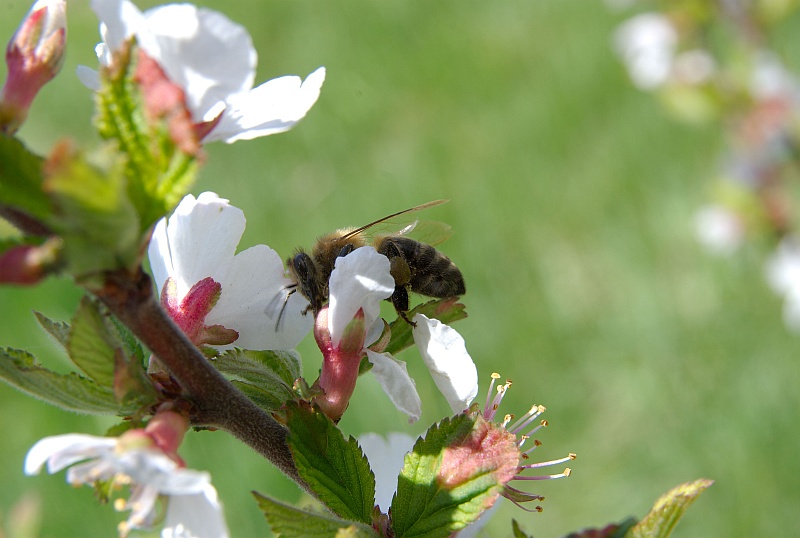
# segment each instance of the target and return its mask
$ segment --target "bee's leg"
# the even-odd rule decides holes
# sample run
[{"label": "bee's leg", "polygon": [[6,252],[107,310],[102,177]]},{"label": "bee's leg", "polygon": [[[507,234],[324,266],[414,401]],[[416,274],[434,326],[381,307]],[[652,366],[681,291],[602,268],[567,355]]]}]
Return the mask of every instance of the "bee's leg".
[{"label": "bee's leg", "polygon": [[416,323],[412,322],[407,316],[406,313],[409,309],[409,300],[408,291],[406,287],[402,285],[396,285],[395,290],[391,296],[390,299],[398,315],[406,322],[413,327],[416,327]]}]

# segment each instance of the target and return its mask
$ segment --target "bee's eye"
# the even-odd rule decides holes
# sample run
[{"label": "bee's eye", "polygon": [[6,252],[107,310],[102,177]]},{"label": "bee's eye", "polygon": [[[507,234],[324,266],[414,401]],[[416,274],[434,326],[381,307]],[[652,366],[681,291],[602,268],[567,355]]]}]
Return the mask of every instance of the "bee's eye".
[{"label": "bee's eye", "polygon": [[349,243],[342,248],[337,257],[343,257],[351,253],[355,248],[353,244]]},{"label": "bee's eye", "polygon": [[302,278],[307,276],[310,270],[310,263],[309,256],[304,253],[297,253],[292,260],[292,264],[296,273]]}]

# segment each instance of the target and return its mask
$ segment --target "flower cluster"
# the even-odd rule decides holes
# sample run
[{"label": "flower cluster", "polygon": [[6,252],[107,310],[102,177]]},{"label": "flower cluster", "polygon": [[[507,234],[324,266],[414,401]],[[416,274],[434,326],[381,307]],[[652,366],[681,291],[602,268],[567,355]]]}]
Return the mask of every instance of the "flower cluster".
[{"label": "flower cluster", "polygon": [[[0,199],[0,210],[19,218],[23,239],[0,252],[0,283],[33,284],[58,269],[70,275],[88,292],[70,324],[39,317],[40,324],[61,343],[80,374],[60,375],[36,364],[32,355],[20,350],[4,350],[2,380],[72,411],[116,414],[123,419],[118,438],[67,433],[42,439],[31,448],[23,465],[27,475],[65,470],[69,484],[92,486],[102,498],[116,497],[115,508],[129,512],[119,534],[162,526],[162,537],[226,537],[230,534],[209,473],[189,469],[177,452],[189,427],[227,431],[249,445],[325,503],[347,528],[363,523],[388,535],[436,507],[437,499],[404,514],[390,507],[395,494],[405,506],[416,491],[399,493],[386,484],[389,476],[420,471],[406,486],[460,495],[450,515],[432,523],[439,531],[460,532],[503,495],[518,504],[542,498],[510,487],[509,481],[568,477],[569,473],[523,478],[521,472],[574,458],[527,465],[522,445],[544,422],[531,426],[545,409],[538,405],[513,425],[493,421],[509,383],[502,385],[483,413],[472,402],[478,391],[477,370],[461,335],[446,323],[465,315],[457,300],[464,286],[408,311],[394,260],[366,245],[339,253],[325,285],[327,304],[311,304],[297,289],[296,273],[287,273],[280,255],[264,244],[236,252],[246,224],[244,213],[213,192],[186,195],[202,156],[202,143],[220,140],[229,143],[287,131],[303,118],[318,99],[326,72],[320,67],[305,78],[284,76],[254,87],[256,55],[248,30],[215,11],[186,4],[168,4],[142,12],[129,0],[91,0],[91,7],[100,19],[99,70],[80,66],[77,77],[97,94],[98,132],[108,140],[100,164],[63,144],[40,171],[42,160],[11,138],[23,122],[34,96],[61,68],[66,38],[65,0],[38,0],[8,47],[9,76],[0,96],[0,131],[11,141],[2,148],[19,161],[14,193]],[[321,471],[370,490],[373,476],[356,444],[335,428],[352,399],[358,376],[368,369],[375,377],[391,402],[413,422],[421,418],[422,401],[404,363],[390,354],[413,344],[454,414],[431,427],[426,453],[401,435],[389,438],[395,466],[386,473],[371,455],[378,479],[377,510],[358,499],[340,513],[329,496],[329,485],[308,478]],[[304,381],[296,348],[311,328],[322,355],[319,379],[311,385]],[[394,297],[400,315],[392,325],[381,318],[381,302]],[[404,466],[402,455],[415,450],[440,460]],[[333,452],[319,455],[322,442]],[[143,266],[146,252],[152,281]]]},{"label": "flower cluster", "polygon": [[[761,5],[723,2],[702,10],[693,10],[689,4],[662,2],[660,10],[641,13],[625,21],[615,33],[614,44],[636,87],[655,93],[667,109],[679,118],[692,123],[718,122],[728,144],[719,159],[720,165],[712,184],[713,200],[697,212],[695,222],[698,239],[708,250],[716,254],[731,255],[749,242],[764,242],[777,248],[768,265],[769,280],[780,294],[786,297],[785,320],[791,328],[800,329],[795,288],[800,288],[800,282],[791,267],[798,233],[793,223],[792,183],[797,180],[798,148],[800,141],[800,77],[789,69],[776,51],[767,48],[771,31],[798,9],[795,5],[763,10]],[[725,36],[721,43],[711,36]]]}]

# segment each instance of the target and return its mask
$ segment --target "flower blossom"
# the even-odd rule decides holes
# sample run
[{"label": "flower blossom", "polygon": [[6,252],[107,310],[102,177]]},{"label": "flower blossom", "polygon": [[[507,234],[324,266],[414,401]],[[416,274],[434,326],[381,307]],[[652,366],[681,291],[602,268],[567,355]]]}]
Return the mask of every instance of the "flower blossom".
[{"label": "flower blossom", "polygon": [[307,303],[298,293],[289,298],[280,321],[269,316],[270,304],[290,282],[285,276],[283,262],[277,253],[265,245],[256,245],[236,254],[236,249],[245,227],[246,220],[242,211],[211,192],[204,192],[196,199],[191,195],[185,196],[169,220],[163,219],[156,225],[148,252],[154,279],[161,297],[162,305],[195,345],[223,350],[233,346],[256,350],[279,350],[294,348],[310,329],[311,321],[301,314]]},{"label": "flower blossom", "polygon": [[[405,363],[397,360],[388,353],[382,353],[370,349],[381,337],[385,325],[380,316],[380,302],[390,297],[395,288],[388,258],[378,253],[371,247],[361,247],[346,256],[337,258],[329,283],[329,306],[321,311],[315,326],[315,336],[324,356],[319,385],[325,392],[325,397],[317,402],[333,419],[338,419],[346,408],[355,386],[360,360],[365,355],[373,367],[372,372],[393,404],[413,422],[421,416],[421,402],[414,382],[408,374]],[[467,408],[477,392],[477,372],[474,364],[466,350],[463,339],[455,330],[437,320],[418,314],[412,320],[416,325],[413,331],[414,338],[438,388],[445,396],[454,412],[460,412]]]},{"label": "flower blossom", "polygon": [[[317,100],[325,75],[325,68],[320,68],[310,74],[305,81],[296,76],[279,77],[253,88],[257,55],[247,30],[216,11],[187,4],[169,4],[141,12],[130,0],[92,0],[91,6],[101,21],[100,31],[103,42],[96,46],[97,56],[103,66],[112,65],[114,55],[130,37],[135,36],[137,45],[164,70],[171,81],[183,89],[194,121],[210,130],[203,140],[207,142],[221,140],[230,143],[239,140],[246,140],[290,130],[304,116]],[[100,85],[97,73],[85,66],[78,69],[78,76],[85,85],[96,90]]]},{"label": "flower blossom", "polygon": [[119,527],[120,534],[125,537],[131,529],[151,529],[158,515],[156,504],[160,496],[165,498],[167,503],[162,538],[190,537],[224,538],[229,535],[215,488],[211,485],[209,473],[184,468],[182,461],[176,461],[175,455],[164,451],[148,430],[130,430],[118,438],[102,437],[79,434],[70,434],[47,437],[37,442],[27,454],[24,466],[26,475],[36,475],[46,463],[50,475],[69,467],[66,480],[73,485],[93,485],[99,482],[110,482],[113,488],[124,486],[131,488],[129,500],[117,499],[114,506],[119,510],[130,510],[130,515]]},{"label": "flower blossom", "polygon": [[800,331],[800,244],[796,237],[789,236],[781,241],[776,251],[768,260],[766,266],[766,277],[773,290],[784,298],[783,316],[785,326],[794,331]]},{"label": "flower blossom", "polygon": [[[538,419],[546,409],[543,405],[534,405],[520,418],[514,421],[515,416],[508,414],[504,416],[502,422],[497,423],[493,422],[500,405],[508,389],[512,384],[510,380],[496,387],[496,395],[492,396],[496,380],[500,378],[499,374],[493,373],[482,415],[488,425],[488,431],[503,432],[515,440],[515,444],[519,451],[519,463],[516,474],[510,480],[526,481],[534,481],[564,478],[571,476],[571,468],[566,468],[561,473],[534,476],[522,475],[526,470],[535,469],[557,465],[573,460],[577,457],[575,453],[570,453],[565,457],[543,462],[531,463],[523,463],[530,459],[530,454],[543,443],[535,439],[531,440],[532,447],[522,451],[523,446],[537,432],[548,425],[547,421]],[[522,491],[509,485],[505,483],[502,496],[508,499],[516,505],[522,508],[521,503],[545,500],[542,496]],[[542,512],[541,506],[536,506],[532,511]],[[501,440],[500,434],[496,433],[495,437]],[[484,437],[491,438],[491,434]]]},{"label": "flower blossom", "polygon": [[712,253],[722,255],[731,255],[741,246],[745,238],[745,226],[742,218],[732,210],[721,205],[709,205],[700,209],[695,216],[695,227],[697,237],[700,243]]},{"label": "flower blossom", "polygon": [[673,25],[667,17],[656,13],[643,13],[632,18],[624,23],[616,30],[614,38],[614,45],[617,52],[628,68],[629,74],[634,84],[641,89],[648,90],[658,88],[668,80],[672,67],[678,42],[678,35]]}]

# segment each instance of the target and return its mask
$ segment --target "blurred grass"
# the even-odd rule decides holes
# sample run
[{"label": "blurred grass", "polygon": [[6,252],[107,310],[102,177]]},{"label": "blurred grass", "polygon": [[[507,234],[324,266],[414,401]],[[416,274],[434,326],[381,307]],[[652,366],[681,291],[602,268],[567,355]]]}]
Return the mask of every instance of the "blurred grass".
[{"label": "blurred grass", "polygon": [[[681,482],[704,476],[716,480],[677,528],[676,537],[800,535],[796,509],[800,502],[797,413],[800,402],[800,341],[781,325],[780,303],[763,282],[761,252],[747,251],[730,259],[712,258],[693,239],[693,213],[706,199],[721,142],[715,130],[683,128],[664,116],[653,99],[634,90],[610,50],[609,35],[622,16],[583,0],[482,2],[259,2],[249,0],[223,5],[203,1],[248,26],[260,55],[257,82],[288,73],[305,75],[321,64],[329,70],[319,103],[293,132],[264,139],[208,147],[208,164],[194,193],[212,189],[244,210],[249,222],[241,247],[266,242],[284,256],[338,226],[353,225],[435,198],[451,198],[450,204],[431,210],[428,218],[449,222],[457,232],[442,248],[466,274],[469,318],[458,325],[479,368],[483,391],[492,370],[515,380],[502,411],[523,413],[531,403],[547,404],[550,427],[540,435],[542,460],[578,452],[571,479],[527,487],[547,497],[542,514],[527,514],[507,504],[492,518],[486,536],[509,536],[511,516],[539,538],[642,515],[662,492]],[[21,471],[25,451],[41,436],[77,431],[100,434],[111,421],[63,413],[1,386],[0,422],[6,435],[0,449],[0,520],[7,521],[12,507],[25,493],[35,492],[43,502],[42,536],[111,535],[120,516],[93,501],[88,487],[72,492],[61,475],[24,478]],[[190,433],[182,453],[191,467],[211,470],[235,536],[264,535],[265,525],[248,492],[254,489],[295,502],[299,491],[253,453],[222,433]],[[91,98],[72,74],[77,63],[92,65],[97,21],[83,2],[70,4],[70,48],[64,73],[41,93],[20,136],[41,153],[64,135],[91,144]],[[29,349],[51,368],[65,369],[64,360],[38,329],[30,310],[68,320],[80,295],[69,281],[53,280],[33,289],[0,289],[0,344]],[[348,434],[410,429],[372,380],[363,379],[341,426]],[[422,419],[409,430],[416,434],[449,411],[413,352],[404,354],[426,405]],[[1,1],[0,30],[7,37],[28,7],[25,1]],[[313,380],[320,361],[310,340],[301,345],[307,376]]]}]

